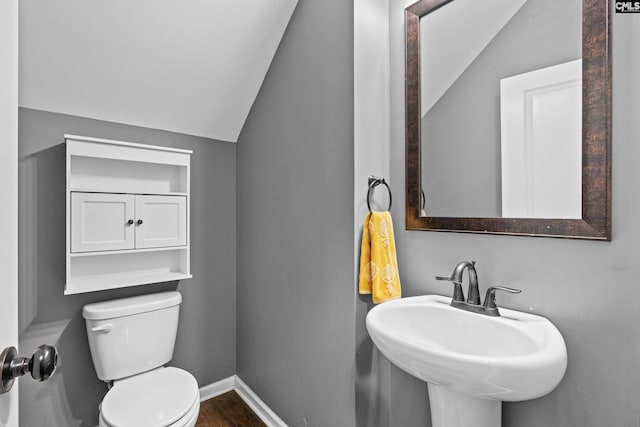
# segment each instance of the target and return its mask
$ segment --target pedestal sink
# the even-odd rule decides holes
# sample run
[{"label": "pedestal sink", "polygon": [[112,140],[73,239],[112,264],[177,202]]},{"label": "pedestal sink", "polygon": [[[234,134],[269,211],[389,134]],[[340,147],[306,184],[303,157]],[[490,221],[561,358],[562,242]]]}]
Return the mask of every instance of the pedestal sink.
[{"label": "pedestal sink", "polygon": [[556,327],[544,317],[502,308],[500,317],[492,317],[450,307],[451,298],[437,295],[428,295],[388,301],[375,307],[367,314],[366,325],[373,342],[390,361],[408,373],[428,383],[433,427],[499,427],[501,423],[501,402],[533,399],[548,394],[558,385],[566,370],[567,358],[565,342]]}]

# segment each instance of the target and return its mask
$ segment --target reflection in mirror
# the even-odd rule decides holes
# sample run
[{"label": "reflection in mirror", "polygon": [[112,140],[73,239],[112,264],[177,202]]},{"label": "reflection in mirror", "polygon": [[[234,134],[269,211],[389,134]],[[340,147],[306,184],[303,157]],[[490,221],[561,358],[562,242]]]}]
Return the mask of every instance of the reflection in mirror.
[{"label": "reflection in mirror", "polygon": [[421,0],[406,8],[406,108],[407,186],[406,209],[407,229],[537,235],[609,240],[610,236],[610,87],[609,11],[607,3],[600,0]]},{"label": "reflection in mirror", "polygon": [[456,0],[420,18],[421,134],[421,181],[425,199],[424,216],[459,217],[581,218],[581,7],[581,0]]}]

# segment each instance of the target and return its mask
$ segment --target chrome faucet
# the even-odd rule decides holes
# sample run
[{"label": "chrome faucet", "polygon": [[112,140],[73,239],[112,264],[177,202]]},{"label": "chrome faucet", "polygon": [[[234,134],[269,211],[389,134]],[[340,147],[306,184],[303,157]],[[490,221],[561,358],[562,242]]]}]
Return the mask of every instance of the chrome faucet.
[{"label": "chrome faucet", "polygon": [[469,281],[467,297],[467,303],[471,304],[480,305],[479,288],[478,286],[477,273],[475,269],[475,261],[461,261],[455,268],[450,278],[448,277],[436,276],[436,280],[440,280],[453,282],[455,287],[453,299],[460,302],[464,302],[464,295],[462,291],[462,286],[463,274],[466,268],[468,271]]},{"label": "chrome faucet", "polygon": [[[501,316],[495,302],[495,292],[499,290],[514,293],[520,293],[522,290],[499,286],[493,286],[487,289],[484,302],[481,306],[480,300],[477,273],[475,269],[475,261],[462,261],[456,265],[455,269],[450,277],[436,276],[436,280],[448,281],[454,283],[454,292],[450,306],[465,310],[491,316]],[[469,282],[467,295],[467,299],[465,302],[462,286],[463,274],[465,270],[468,270]]]}]

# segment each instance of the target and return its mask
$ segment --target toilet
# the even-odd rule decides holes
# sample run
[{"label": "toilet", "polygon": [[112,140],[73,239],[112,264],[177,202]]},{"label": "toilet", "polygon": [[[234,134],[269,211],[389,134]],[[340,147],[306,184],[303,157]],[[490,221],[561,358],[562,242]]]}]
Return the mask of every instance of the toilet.
[{"label": "toilet", "polygon": [[200,399],[197,381],[190,373],[179,368],[163,366],[172,359],[177,331],[181,293],[173,291],[107,301],[85,305],[83,309],[91,355],[98,378],[111,386],[100,405],[99,427],[191,427],[196,424],[200,407]]}]

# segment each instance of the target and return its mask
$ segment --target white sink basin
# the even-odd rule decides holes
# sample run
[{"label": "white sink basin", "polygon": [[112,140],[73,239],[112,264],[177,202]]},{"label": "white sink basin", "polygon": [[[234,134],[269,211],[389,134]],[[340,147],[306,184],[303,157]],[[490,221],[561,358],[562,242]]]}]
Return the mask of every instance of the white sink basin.
[{"label": "white sink basin", "polygon": [[[532,399],[545,395],[556,387],[564,375],[567,362],[566,346],[560,333],[550,321],[543,317],[517,311],[500,308],[501,317],[493,317],[469,312],[449,306],[451,298],[435,295],[429,295],[399,299],[383,303],[373,308],[367,315],[366,325],[373,342],[390,361],[407,372],[429,383],[429,392],[434,417],[434,399],[443,400],[435,394],[440,392],[447,393],[446,400],[451,400],[450,393],[466,401],[459,404],[465,407],[484,404],[473,400],[512,401]],[[470,424],[448,422],[441,425],[480,425],[471,419],[479,414],[469,414]],[[500,404],[487,411],[497,413],[499,423]],[[435,408],[436,413],[452,409]],[[494,421],[489,421],[484,425],[494,425]]]}]

